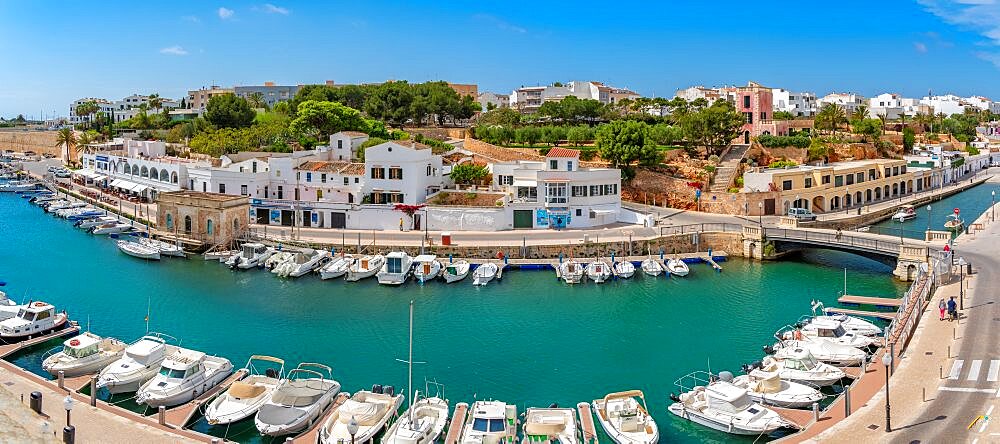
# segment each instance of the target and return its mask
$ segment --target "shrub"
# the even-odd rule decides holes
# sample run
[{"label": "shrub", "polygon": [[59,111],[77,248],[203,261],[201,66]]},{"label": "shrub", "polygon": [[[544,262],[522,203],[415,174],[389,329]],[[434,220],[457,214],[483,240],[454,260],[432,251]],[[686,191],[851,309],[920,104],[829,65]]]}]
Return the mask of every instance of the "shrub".
[{"label": "shrub", "polygon": [[714,165],[707,165],[703,168],[710,173],[711,173],[715,172],[716,168]]},{"label": "shrub", "polygon": [[714,163],[718,163],[720,159],[719,156],[712,154],[714,155],[709,156],[708,159],[709,161]]},{"label": "shrub", "polygon": [[757,136],[756,141],[762,145],[762,146],[770,148],[778,148],[792,146],[799,148],[809,148],[811,141],[809,137],[805,135],[781,136],[765,135]]},{"label": "shrub", "polygon": [[787,159],[781,159],[783,160],[774,161],[769,164],[767,168],[776,168],[793,167],[799,165],[795,162]]},{"label": "shrub", "polygon": [[592,160],[596,157],[597,151],[598,150],[592,149],[583,149],[585,150],[580,150],[580,159],[584,161],[588,161]]}]

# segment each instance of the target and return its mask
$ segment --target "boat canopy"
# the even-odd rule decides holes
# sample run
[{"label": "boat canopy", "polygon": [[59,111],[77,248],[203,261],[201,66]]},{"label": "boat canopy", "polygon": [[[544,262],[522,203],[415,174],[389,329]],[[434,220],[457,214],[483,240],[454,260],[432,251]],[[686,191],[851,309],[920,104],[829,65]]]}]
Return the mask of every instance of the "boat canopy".
[{"label": "boat canopy", "polygon": [[738,413],[744,410],[752,404],[752,402],[747,394],[746,390],[735,386],[726,382],[720,381],[709,385],[706,389],[706,397],[708,401],[709,407],[732,413]]},{"label": "boat canopy", "polygon": [[436,260],[437,257],[434,255],[423,254],[417,256],[412,260],[415,262],[430,262]]},{"label": "boat canopy", "polygon": [[249,360],[258,360],[267,361],[283,365],[285,361],[279,358],[274,357],[265,355],[252,355]]},{"label": "boat canopy", "polygon": [[619,399],[637,397],[644,399],[644,393],[640,390],[631,390],[627,391],[619,392],[609,394],[604,397],[605,402],[614,399]]},{"label": "boat canopy", "polygon": [[763,393],[777,393],[781,391],[781,381],[779,372],[765,371],[759,369],[751,370],[750,376],[757,379],[755,391]]},{"label": "boat canopy", "polygon": [[344,423],[348,422],[353,418],[360,426],[372,426],[377,422],[378,418],[379,408],[377,404],[361,402],[349,399],[340,407],[340,413],[338,416],[338,421]]},{"label": "boat canopy", "polygon": [[250,399],[255,398],[266,391],[265,386],[252,384],[241,381],[235,381],[228,390],[228,394],[233,397],[239,399]]}]

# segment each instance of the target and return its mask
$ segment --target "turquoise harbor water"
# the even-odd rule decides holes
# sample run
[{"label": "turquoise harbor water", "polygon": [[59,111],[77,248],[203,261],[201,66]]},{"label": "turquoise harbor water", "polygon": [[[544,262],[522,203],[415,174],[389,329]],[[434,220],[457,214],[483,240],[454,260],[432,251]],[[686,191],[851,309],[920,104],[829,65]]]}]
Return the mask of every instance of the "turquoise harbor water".
[{"label": "turquoise harbor water", "polygon": [[883,234],[910,238],[923,239],[925,230],[929,229],[941,231],[945,230],[943,225],[948,215],[952,214],[955,208],[959,208],[962,219],[969,225],[993,204],[991,193],[995,191],[1000,192],[1000,184],[992,183],[984,183],[930,204],[931,208],[929,213],[926,204],[916,209],[916,218],[901,223],[890,219],[873,225],[871,231]]},{"label": "turquoise harbor water", "polygon": [[[303,360],[330,364],[345,390],[352,391],[380,383],[406,389],[406,366],[395,359],[406,357],[408,300],[416,300],[414,359],[427,362],[414,367],[415,386],[428,377],[444,384],[451,403],[489,397],[517,404],[520,412],[530,406],[574,406],[613,391],[642,388],[665,442],[728,442],[737,439],[676,419],[665,410],[675,379],[693,370],[738,370],[741,364],[762,358],[761,346],[770,341],[775,330],[809,312],[809,300],[818,298],[832,305],[843,284],[843,268],[847,266],[850,293],[881,296],[899,295],[906,287],[892,279],[887,266],[845,253],[815,251],[777,263],[761,264],[735,258],[722,264],[725,271],[718,274],[705,265],[693,265],[689,278],[650,278],[638,275],[631,280],[571,287],[557,281],[552,271],[511,271],[485,288],[475,288],[467,281],[447,286],[440,282],[391,288],[368,282],[321,281],[313,276],[284,281],[262,271],[235,272],[217,263],[196,259],[146,262],[124,255],[107,238],[90,235],[11,194],[0,194],[0,234],[5,250],[0,256],[0,279],[8,282],[6,290],[13,299],[31,298],[47,300],[99,334],[131,341],[144,333],[147,301],[151,307],[150,328],[182,339],[182,345],[227,357],[239,368],[251,354],[269,354],[287,359],[290,368]],[[247,442],[261,442],[250,421],[231,426],[227,437]],[[16,358],[17,364],[40,373],[39,359],[47,346]],[[202,421],[194,428],[221,435],[226,429],[210,429]]]}]

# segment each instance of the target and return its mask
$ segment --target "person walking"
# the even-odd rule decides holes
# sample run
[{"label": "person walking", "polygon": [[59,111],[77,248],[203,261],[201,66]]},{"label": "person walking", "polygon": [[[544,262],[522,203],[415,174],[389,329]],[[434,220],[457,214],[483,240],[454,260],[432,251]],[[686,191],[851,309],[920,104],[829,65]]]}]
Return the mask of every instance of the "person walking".
[{"label": "person walking", "polygon": [[947,307],[946,301],[942,298],[941,298],[938,305],[939,311],[939,320],[944,321]]},{"label": "person walking", "polygon": [[399,230],[403,232],[404,222],[403,218],[400,218],[399,221]]},{"label": "person walking", "polygon": [[947,303],[947,309],[950,316],[950,320],[958,319],[957,306],[954,296],[952,296]]}]

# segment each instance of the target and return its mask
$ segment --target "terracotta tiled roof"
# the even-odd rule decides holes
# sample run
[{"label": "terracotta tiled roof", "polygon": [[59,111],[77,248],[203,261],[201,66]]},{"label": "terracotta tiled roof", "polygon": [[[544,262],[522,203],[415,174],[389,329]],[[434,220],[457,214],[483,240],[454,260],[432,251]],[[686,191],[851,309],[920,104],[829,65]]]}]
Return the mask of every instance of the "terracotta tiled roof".
[{"label": "terracotta tiled roof", "polygon": [[557,147],[552,147],[548,152],[545,157],[579,157],[579,150]]},{"label": "terracotta tiled roof", "polygon": [[351,165],[347,162],[338,162],[316,161],[309,161],[302,164],[297,168],[298,170],[322,172],[336,172],[340,171],[349,165]]},{"label": "terracotta tiled roof", "polygon": [[367,134],[362,132],[356,131],[341,131],[342,134],[352,137],[365,137],[369,135]]},{"label": "terracotta tiled roof", "polygon": [[363,175],[365,171],[365,163],[350,163],[339,172],[343,175]]},{"label": "terracotta tiled roof", "polygon": [[473,139],[466,139],[463,148],[477,156],[483,157],[498,162],[511,162],[519,160],[526,160],[541,161],[543,157],[536,154],[531,154],[517,150],[499,147],[488,143]]}]

